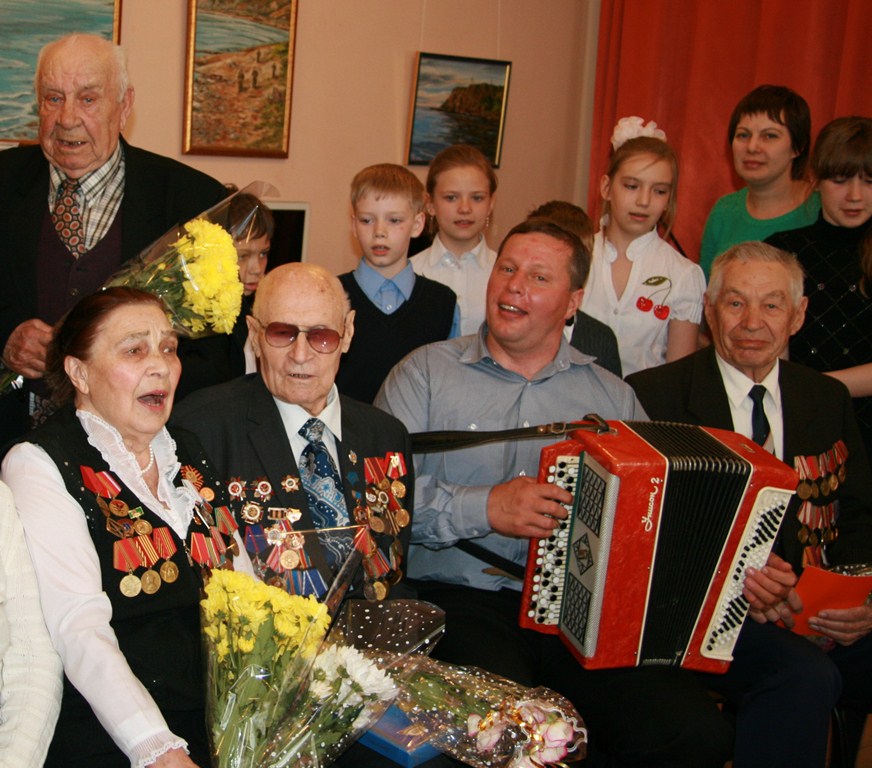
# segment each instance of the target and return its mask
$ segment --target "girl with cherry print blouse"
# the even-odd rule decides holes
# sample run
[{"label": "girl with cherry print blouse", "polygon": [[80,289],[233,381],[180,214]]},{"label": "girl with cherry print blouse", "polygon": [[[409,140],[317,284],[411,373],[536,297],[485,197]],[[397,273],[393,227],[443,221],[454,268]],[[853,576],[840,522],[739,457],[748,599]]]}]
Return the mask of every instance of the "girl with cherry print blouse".
[{"label": "girl with cherry print blouse", "polygon": [[582,301],[582,310],[611,327],[618,339],[624,375],[675,360],[695,351],[706,283],[701,269],[676,251],[661,237],[658,228],[662,226],[667,236],[675,214],[678,162],[663,133],[652,121],[644,126],[641,118],[631,117],[619,121],[612,138],[613,151],[607,171],[601,182],[604,211],[601,231],[595,236],[590,275]]}]

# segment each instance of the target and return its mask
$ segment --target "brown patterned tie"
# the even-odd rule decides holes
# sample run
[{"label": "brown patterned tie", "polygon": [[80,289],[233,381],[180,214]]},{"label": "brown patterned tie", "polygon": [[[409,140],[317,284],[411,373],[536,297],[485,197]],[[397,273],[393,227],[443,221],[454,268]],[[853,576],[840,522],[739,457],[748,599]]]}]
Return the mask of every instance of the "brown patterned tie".
[{"label": "brown patterned tie", "polygon": [[70,253],[77,258],[86,251],[81,211],[75,196],[80,183],[74,179],[66,179],[62,183],[56,202],[52,217],[57,234]]}]

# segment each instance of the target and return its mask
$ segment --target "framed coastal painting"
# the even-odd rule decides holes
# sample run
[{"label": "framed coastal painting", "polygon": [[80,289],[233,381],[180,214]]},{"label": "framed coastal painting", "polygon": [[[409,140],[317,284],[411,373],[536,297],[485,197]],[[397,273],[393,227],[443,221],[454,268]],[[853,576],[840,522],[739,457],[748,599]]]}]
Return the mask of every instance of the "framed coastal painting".
[{"label": "framed coastal painting", "polygon": [[188,16],[183,151],[190,154],[278,157],[288,157],[297,0],[188,0]]},{"label": "framed coastal painting", "polygon": [[480,149],[495,167],[499,167],[505,123],[511,64],[507,61],[452,56],[420,52],[418,55],[410,121],[407,161],[408,165],[427,165],[438,152],[450,145],[460,143],[470,144]]},{"label": "framed coastal painting", "polygon": [[34,143],[37,139],[38,114],[33,85],[38,53],[45,44],[72,31],[97,34],[120,43],[121,0],[0,0],[0,147],[23,143]]}]

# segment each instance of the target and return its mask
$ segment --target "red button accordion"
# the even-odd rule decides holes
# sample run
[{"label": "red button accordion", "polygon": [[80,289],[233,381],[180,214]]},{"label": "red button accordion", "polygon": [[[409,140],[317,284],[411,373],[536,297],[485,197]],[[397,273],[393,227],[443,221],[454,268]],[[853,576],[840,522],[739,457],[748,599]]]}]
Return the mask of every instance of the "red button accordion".
[{"label": "red button accordion", "polygon": [[555,483],[573,492],[574,502],[566,507],[569,515],[550,538],[531,541],[523,591],[520,623],[525,627],[559,635],[582,664],[589,668],[623,667],[656,664],[723,673],[732,659],[732,650],[750,605],[741,593],[745,570],[764,566],[798,479],[795,471],[748,439],[728,431],[664,422],[612,422],[604,434],[578,430],[568,440],[545,447],[541,452],[539,481]]}]

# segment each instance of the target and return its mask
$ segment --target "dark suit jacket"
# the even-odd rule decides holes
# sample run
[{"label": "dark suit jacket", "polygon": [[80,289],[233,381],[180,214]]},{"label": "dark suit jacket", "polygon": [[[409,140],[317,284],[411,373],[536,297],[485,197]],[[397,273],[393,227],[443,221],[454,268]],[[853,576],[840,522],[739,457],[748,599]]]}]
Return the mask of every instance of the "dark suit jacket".
[{"label": "dark suit jacket", "polygon": [[[36,317],[36,289],[35,258],[40,230],[48,205],[49,165],[38,145],[0,151],[0,261],[5,275],[0,283],[0,347],[4,346],[10,334],[21,322]],[[122,260],[126,261],[157,239],[173,226],[187,221],[224,198],[228,192],[219,182],[205,174],[176,161],[129,145],[122,141],[125,155],[126,174],[125,189],[120,209],[122,220]]]},{"label": "dark suit jacket", "polygon": [[[4,274],[0,284],[0,353],[14,329],[24,321],[37,317],[37,295],[36,256],[41,227],[48,208],[49,166],[38,144],[0,151],[0,265]],[[122,217],[122,262],[130,259],[174,226],[189,220],[226,196],[227,190],[216,180],[179,162],[128,145],[122,139],[125,155],[126,172],[125,189],[119,213]],[[0,444],[21,434],[27,429],[26,392],[17,392],[0,397]]]},{"label": "dark suit jacket", "polygon": [[609,326],[595,318],[579,310],[575,315],[570,343],[574,347],[580,351],[596,358],[596,363],[622,379],[622,369],[617,340],[614,332]]},{"label": "dark suit jacket", "polygon": [[[276,404],[258,374],[251,374],[221,385],[194,392],[174,409],[172,421],[197,435],[219,476],[225,482],[237,477],[249,482],[266,476],[275,494],[267,506],[291,507],[301,510],[302,518],[295,526],[298,530],[315,529],[304,490],[288,491],[282,488],[282,480],[288,476],[299,477],[299,472]],[[406,488],[405,503],[411,505],[414,498],[414,474],[410,439],[407,430],[399,420],[371,406],[341,396],[342,441],[337,443],[340,475],[343,481],[349,515],[356,506],[355,494],[362,494],[365,487],[364,459],[384,456],[389,452],[398,451],[404,455],[407,473],[402,481]],[[411,528],[409,524],[401,532],[404,565]],[[318,551],[309,553],[319,569],[325,572],[323,555]],[[380,547],[385,551],[390,542],[379,541]]]},{"label": "dark suit jacket", "polygon": [[[781,391],[784,427],[784,455],[786,463],[792,466],[796,456],[816,456],[829,450],[839,439],[844,440],[849,452],[846,478],[835,495],[839,498],[838,540],[826,548],[830,561],[837,564],[872,562],[872,473],[854,416],[850,395],[839,381],[797,364],[781,360],[779,380]],[[625,379],[635,391],[651,420],[666,420],[732,430],[733,424],[725,388],[717,365],[714,347],[710,346],[675,362],[632,374]],[[797,538],[800,524],[795,513],[801,500],[795,497],[785,516],[779,535],[778,550],[798,573],[801,569],[802,547]]]}]

